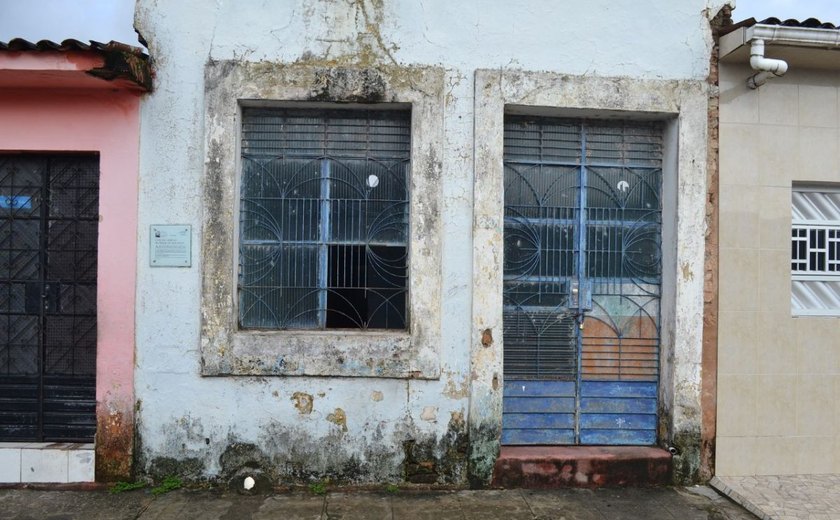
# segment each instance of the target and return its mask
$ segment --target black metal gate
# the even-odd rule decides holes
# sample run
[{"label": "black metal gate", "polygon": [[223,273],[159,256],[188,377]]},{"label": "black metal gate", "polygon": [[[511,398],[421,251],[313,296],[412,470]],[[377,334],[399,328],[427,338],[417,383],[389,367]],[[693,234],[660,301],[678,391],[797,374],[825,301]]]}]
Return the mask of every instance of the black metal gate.
[{"label": "black metal gate", "polygon": [[0,441],[60,441],[91,442],[95,433],[96,305],[99,164],[96,155],[46,155],[2,154],[0,158]]}]

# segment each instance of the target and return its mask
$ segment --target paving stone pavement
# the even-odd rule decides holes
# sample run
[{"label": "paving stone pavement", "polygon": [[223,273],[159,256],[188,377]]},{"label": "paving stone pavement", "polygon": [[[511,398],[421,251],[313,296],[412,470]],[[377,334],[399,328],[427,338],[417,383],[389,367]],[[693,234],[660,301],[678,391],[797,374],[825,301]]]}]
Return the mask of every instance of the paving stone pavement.
[{"label": "paving stone pavement", "polygon": [[710,488],[697,486],[692,488],[635,488],[584,490],[575,489],[541,490],[424,491],[401,490],[396,493],[361,491],[338,491],[319,496],[303,492],[278,493],[268,496],[244,496],[216,490],[180,490],[157,496],[143,490],[112,494],[105,491],[49,491],[26,489],[0,489],[0,519],[31,520],[120,520],[125,519],[158,520],[171,519],[246,520],[281,519],[342,520],[357,519],[502,520],[755,520],[755,516]]},{"label": "paving stone pavement", "polygon": [[739,477],[715,477],[712,481],[712,485],[752,512],[763,520],[840,520],[840,474],[820,475],[757,476]]}]

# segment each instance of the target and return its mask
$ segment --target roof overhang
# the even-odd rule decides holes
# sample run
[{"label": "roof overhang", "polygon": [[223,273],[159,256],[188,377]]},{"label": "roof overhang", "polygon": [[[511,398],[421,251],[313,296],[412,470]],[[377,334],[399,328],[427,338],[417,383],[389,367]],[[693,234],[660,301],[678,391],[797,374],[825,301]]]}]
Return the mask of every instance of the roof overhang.
[{"label": "roof overhang", "polygon": [[152,75],[148,57],[140,49],[116,42],[105,44],[93,42],[89,45],[73,40],[66,40],[60,44],[43,40],[35,44],[19,39],[4,43],[0,42],[0,88],[54,88],[117,89],[141,92],[149,92],[152,87]]},{"label": "roof overhang", "polygon": [[752,40],[763,40],[767,50],[767,56],[776,59],[781,59],[798,68],[840,70],[840,30],[836,29],[775,25],[758,23],[753,25],[740,27],[722,36],[719,43],[719,56],[722,63],[750,63],[750,48]]}]

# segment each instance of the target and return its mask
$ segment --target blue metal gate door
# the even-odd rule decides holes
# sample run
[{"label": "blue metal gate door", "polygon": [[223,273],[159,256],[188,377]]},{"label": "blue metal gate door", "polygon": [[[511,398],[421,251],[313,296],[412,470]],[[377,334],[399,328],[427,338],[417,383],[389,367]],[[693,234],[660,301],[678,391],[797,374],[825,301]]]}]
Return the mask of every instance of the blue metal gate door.
[{"label": "blue metal gate door", "polygon": [[505,125],[504,355],[503,444],[655,444],[659,362],[659,329],[661,209],[660,198],[662,152],[661,129],[657,124],[603,122],[508,116]]}]

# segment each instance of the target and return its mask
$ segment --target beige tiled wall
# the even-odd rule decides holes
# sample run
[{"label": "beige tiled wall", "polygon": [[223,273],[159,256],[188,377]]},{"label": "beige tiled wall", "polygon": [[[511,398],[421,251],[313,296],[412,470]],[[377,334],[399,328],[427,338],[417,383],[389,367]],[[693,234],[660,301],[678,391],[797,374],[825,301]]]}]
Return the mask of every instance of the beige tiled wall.
[{"label": "beige tiled wall", "polygon": [[784,78],[774,79],[754,92],[745,87],[750,68],[723,64],[720,70],[721,99],[720,116],[720,292],[716,474],[725,476],[763,474],[840,473],[840,318],[797,317],[791,316],[790,240],[792,183],[799,181],[840,183],[840,73],[797,70],[794,65]]}]

